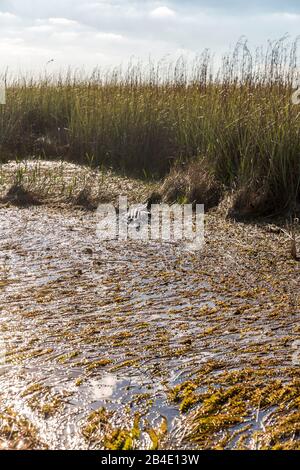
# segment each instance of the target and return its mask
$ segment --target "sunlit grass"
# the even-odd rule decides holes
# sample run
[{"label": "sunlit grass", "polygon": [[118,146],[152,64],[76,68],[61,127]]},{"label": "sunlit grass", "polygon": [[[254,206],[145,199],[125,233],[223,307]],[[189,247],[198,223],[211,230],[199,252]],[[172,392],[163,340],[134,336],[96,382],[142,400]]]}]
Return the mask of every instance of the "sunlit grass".
[{"label": "sunlit grass", "polygon": [[8,79],[7,104],[0,107],[0,157],[3,162],[10,157],[45,156],[52,158],[62,157],[71,161],[111,167],[147,177],[165,175],[173,164],[195,158],[200,158],[219,182],[230,188],[246,188],[263,193],[265,198],[273,201],[271,208],[293,206],[299,198],[300,176],[300,107],[293,105],[291,98],[298,74],[296,43],[289,45],[282,39],[270,45],[268,49],[251,54],[245,42],[240,42],[232,53],[224,57],[221,69],[213,73],[209,54],[205,53],[191,64],[182,59],[174,64],[165,63],[131,66],[126,71],[116,70],[106,74],[96,71],[90,76],[69,72],[63,76],[47,76],[37,79],[26,78]]}]

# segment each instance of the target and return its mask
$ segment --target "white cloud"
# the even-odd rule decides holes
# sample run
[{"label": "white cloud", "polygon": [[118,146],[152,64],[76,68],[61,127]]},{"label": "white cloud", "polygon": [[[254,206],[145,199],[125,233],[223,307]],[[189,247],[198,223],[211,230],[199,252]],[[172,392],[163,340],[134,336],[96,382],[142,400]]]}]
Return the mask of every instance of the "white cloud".
[{"label": "white cloud", "polygon": [[96,33],[95,36],[96,39],[113,41],[116,42],[124,41],[125,40],[124,36],[120,35],[121,34],[106,33],[100,32],[102,33]]},{"label": "white cloud", "polygon": [[7,12],[1,12],[0,10],[0,20],[13,20],[17,19],[17,16],[11,13]]},{"label": "white cloud", "polygon": [[156,19],[165,18],[172,18],[176,16],[176,12],[173,10],[165,6],[161,6],[156,8],[150,12],[150,16],[153,18],[158,18]]},{"label": "white cloud", "polygon": [[272,13],[274,14],[264,15],[267,16],[270,20],[274,19],[275,21],[282,20],[288,23],[289,22],[297,22],[299,26],[300,22],[300,16],[299,14],[284,12],[280,13]]},{"label": "white cloud", "polygon": [[37,36],[41,33],[49,33],[53,31],[53,27],[47,24],[39,24],[41,25],[37,25],[31,26],[26,28],[26,31],[37,35]]},{"label": "white cloud", "polygon": [[67,18],[49,18],[49,20],[48,20],[50,24],[55,25],[67,27],[72,26],[77,26],[79,23],[77,21],[71,20]]},{"label": "white cloud", "polygon": [[[132,56],[148,60],[150,55],[155,60],[169,54],[174,57],[181,53],[190,55],[199,53],[207,47],[219,55],[235,43],[241,35],[247,36],[251,46],[266,44],[267,39],[276,39],[288,32],[294,38],[299,32],[300,16],[285,3],[281,10],[264,11],[252,9],[245,14],[241,9],[224,9],[225,2],[198,0],[188,0],[184,2],[177,0],[53,0],[0,0],[0,71],[7,66],[13,69],[24,68],[43,70],[50,58],[56,59],[51,65],[52,69],[71,66],[93,68],[97,65],[104,66],[113,66],[127,63]],[[207,9],[208,4],[222,4],[222,8]],[[236,4],[236,0],[228,0],[231,5]]]}]

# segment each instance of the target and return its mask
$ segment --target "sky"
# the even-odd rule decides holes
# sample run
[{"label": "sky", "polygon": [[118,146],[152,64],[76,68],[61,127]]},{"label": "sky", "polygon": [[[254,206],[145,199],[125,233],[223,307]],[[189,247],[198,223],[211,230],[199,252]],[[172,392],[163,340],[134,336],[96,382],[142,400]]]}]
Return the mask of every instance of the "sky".
[{"label": "sky", "polygon": [[146,60],[150,57],[154,60],[182,55],[192,57],[208,48],[218,57],[236,43],[241,36],[247,36],[250,47],[264,45],[269,40],[278,39],[288,33],[292,39],[300,33],[300,0],[254,0],[250,2],[235,0],[171,0],[167,1],[101,0],[0,0],[0,71],[7,67],[11,70],[55,70],[68,67],[92,69],[97,66],[105,68],[127,63],[133,58]]}]

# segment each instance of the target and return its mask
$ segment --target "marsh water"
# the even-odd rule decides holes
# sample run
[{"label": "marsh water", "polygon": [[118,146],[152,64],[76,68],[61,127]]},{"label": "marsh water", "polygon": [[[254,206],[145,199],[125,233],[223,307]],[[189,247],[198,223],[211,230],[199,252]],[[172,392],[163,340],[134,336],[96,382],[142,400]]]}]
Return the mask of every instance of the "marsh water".
[{"label": "marsh water", "polygon": [[[0,209],[0,324],[1,352],[0,385],[2,405],[12,407],[35,426],[41,439],[51,448],[64,449],[98,447],[83,436],[82,430],[89,415],[102,407],[115,411],[114,417],[116,426],[138,411],[147,425],[156,428],[163,418],[168,425],[169,440],[174,448],[181,442],[183,417],[177,405],[168,399],[169,390],[194,376],[201,367],[211,361],[225,361],[231,369],[247,366],[250,345],[267,346],[259,356],[270,360],[276,355],[270,344],[275,344],[292,332],[293,324],[288,322],[274,334],[265,325],[263,320],[252,315],[233,316],[231,310],[219,316],[217,310],[232,294],[223,289],[222,272],[219,272],[218,288],[213,274],[206,274],[205,264],[211,262],[209,256],[203,259],[202,254],[187,251],[181,243],[100,241],[96,235],[96,216],[93,212],[42,207],[23,208],[8,207]],[[145,433],[141,446],[149,447],[149,439]],[[282,356],[282,367],[290,363],[290,358]],[[257,418],[250,422],[256,428],[262,426]],[[243,302],[241,297],[236,296],[234,308]],[[228,264],[234,269],[234,261],[228,256]],[[248,298],[249,308],[256,302]],[[240,333],[250,325],[247,335]]]}]

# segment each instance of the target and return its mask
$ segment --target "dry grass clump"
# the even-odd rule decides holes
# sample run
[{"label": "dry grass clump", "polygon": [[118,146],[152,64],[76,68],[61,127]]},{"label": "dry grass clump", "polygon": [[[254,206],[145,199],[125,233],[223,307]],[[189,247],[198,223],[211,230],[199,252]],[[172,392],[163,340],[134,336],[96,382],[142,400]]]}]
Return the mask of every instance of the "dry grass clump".
[{"label": "dry grass clump", "polygon": [[217,181],[212,172],[208,170],[207,166],[204,160],[198,160],[189,163],[181,167],[174,167],[164,181],[161,190],[163,200],[167,202],[194,203],[204,204],[207,209],[217,206],[221,199],[223,191],[221,183]]},{"label": "dry grass clump", "polygon": [[232,198],[232,205],[228,211],[228,217],[238,220],[249,219],[259,216],[264,216],[270,214],[274,215],[279,212],[279,208],[276,204],[276,202],[272,196],[268,192],[265,188],[261,188],[257,190],[253,188],[249,187],[245,187],[235,192]]},{"label": "dry grass clump", "polygon": [[300,206],[298,200],[300,194],[296,196],[296,201],[289,200],[284,197],[279,197],[279,195],[273,192],[266,182],[265,185],[256,188],[254,184],[252,186],[249,184],[234,192],[232,198],[231,206],[227,212],[228,217],[238,220],[244,220],[258,217],[271,216],[277,216],[284,213],[288,216],[296,216],[300,214]]}]

